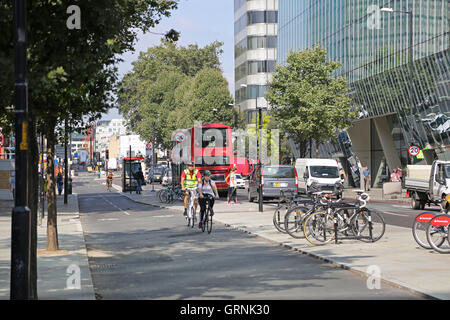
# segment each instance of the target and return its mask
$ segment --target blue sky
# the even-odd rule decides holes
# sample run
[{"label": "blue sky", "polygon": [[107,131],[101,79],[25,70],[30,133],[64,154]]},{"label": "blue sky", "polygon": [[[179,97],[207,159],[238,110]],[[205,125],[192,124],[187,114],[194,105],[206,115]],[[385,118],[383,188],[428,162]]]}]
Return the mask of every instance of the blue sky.
[{"label": "blue sky", "polygon": [[[171,17],[163,19],[151,32],[164,33],[172,28],[181,32],[181,36],[178,42],[179,45],[184,46],[191,44],[197,44],[202,47],[216,40],[224,42],[223,48],[224,52],[220,58],[225,78],[228,80],[231,94],[233,95],[234,88],[234,0],[180,0],[179,5],[177,10],[173,11]],[[153,34],[144,34],[140,33],[136,44],[134,53],[127,53],[122,56],[124,61],[119,66],[119,76],[121,79],[123,75],[132,70],[132,62],[136,60],[140,51],[145,51],[151,46],[159,45],[161,36]],[[110,119],[120,117],[116,109],[112,109],[109,113],[104,115],[103,119]]]}]

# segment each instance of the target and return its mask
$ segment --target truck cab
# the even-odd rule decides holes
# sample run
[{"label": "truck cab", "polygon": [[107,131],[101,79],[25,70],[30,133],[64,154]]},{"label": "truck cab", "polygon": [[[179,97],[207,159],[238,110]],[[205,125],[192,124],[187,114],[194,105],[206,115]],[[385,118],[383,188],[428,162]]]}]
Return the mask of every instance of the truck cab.
[{"label": "truck cab", "polygon": [[[436,204],[443,201],[446,201],[447,196],[450,195],[450,161],[445,161],[435,160],[432,165],[408,165],[408,174],[405,180],[405,187],[411,199],[411,207],[414,209],[424,209],[425,205]],[[446,210],[448,210],[448,204],[446,204]]]},{"label": "truck cab", "polygon": [[443,198],[450,193],[450,161],[435,161],[432,166],[431,173],[429,181],[429,187],[431,195],[435,198]]}]

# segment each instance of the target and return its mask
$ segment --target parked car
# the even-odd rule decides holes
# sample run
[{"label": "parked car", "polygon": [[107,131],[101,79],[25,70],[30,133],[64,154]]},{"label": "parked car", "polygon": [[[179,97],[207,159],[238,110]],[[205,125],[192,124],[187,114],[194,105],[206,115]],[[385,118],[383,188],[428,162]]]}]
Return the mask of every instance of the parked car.
[{"label": "parked car", "polygon": [[[277,166],[275,165],[263,165],[261,169],[262,179],[262,194],[263,200],[270,198],[272,199],[281,197],[281,190],[294,192],[294,194],[298,194],[298,178],[296,170],[294,166],[282,165]],[[258,169],[255,165],[255,170],[252,171],[249,179],[248,200],[252,202],[259,197],[259,188],[258,190],[259,180]]]},{"label": "parked car", "polygon": [[165,172],[164,168],[161,167],[158,167],[150,169],[149,182],[152,183],[154,182],[158,182],[162,183],[162,180]]},{"label": "parked car", "polygon": [[237,174],[236,176],[236,180],[237,188],[240,189],[245,189],[245,181],[240,174]]}]

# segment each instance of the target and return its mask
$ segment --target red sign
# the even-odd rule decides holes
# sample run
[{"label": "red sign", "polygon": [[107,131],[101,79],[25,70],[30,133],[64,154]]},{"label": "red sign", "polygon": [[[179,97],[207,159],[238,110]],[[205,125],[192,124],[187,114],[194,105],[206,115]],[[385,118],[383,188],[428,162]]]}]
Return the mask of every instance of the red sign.
[{"label": "red sign", "polygon": [[420,152],[421,151],[419,147],[415,145],[411,145],[408,149],[408,152],[412,157],[416,157]]},{"label": "red sign", "polygon": [[431,224],[435,226],[448,226],[450,223],[450,216],[446,215],[438,215],[430,221]]},{"label": "red sign", "polygon": [[416,221],[421,222],[430,222],[430,220],[434,218],[436,215],[433,213],[424,213],[416,217]]}]

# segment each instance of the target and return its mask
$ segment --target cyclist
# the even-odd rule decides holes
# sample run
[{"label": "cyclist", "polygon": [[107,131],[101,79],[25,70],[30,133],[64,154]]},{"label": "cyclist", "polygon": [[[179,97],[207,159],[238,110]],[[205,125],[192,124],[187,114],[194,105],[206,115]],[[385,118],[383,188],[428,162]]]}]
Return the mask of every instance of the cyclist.
[{"label": "cyclist", "polygon": [[[183,215],[187,217],[187,210],[189,202],[189,198],[190,194],[189,190],[197,190],[198,184],[201,180],[201,175],[198,169],[194,169],[194,162],[190,162],[187,164],[188,168],[184,170],[181,176],[181,182],[182,190],[185,191],[184,204],[184,211]],[[197,211],[197,196],[194,199],[194,207]]]},{"label": "cyclist", "polygon": [[113,176],[112,171],[113,170],[109,170],[109,172],[107,176],[106,183],[108,192],[109,191],[111,191],[110,189],[112,185]]},{"label": "cyclist", "polygon": [[[200,217],[199,228],[202,228],[202,221],[206,208],[206,202],[209,199],[205,197],[206,194],[210,195],[216,199],[220,198],[219,197],[217,189],[215,183],[210,179],[211,173],[208,169],[203,174],[202,180],[198,185],[199,196],[200,212]],[[211,216],[215,215],[214,214],[213,210],[214,202],[214,198],[209,198],[211,211]]]}]

